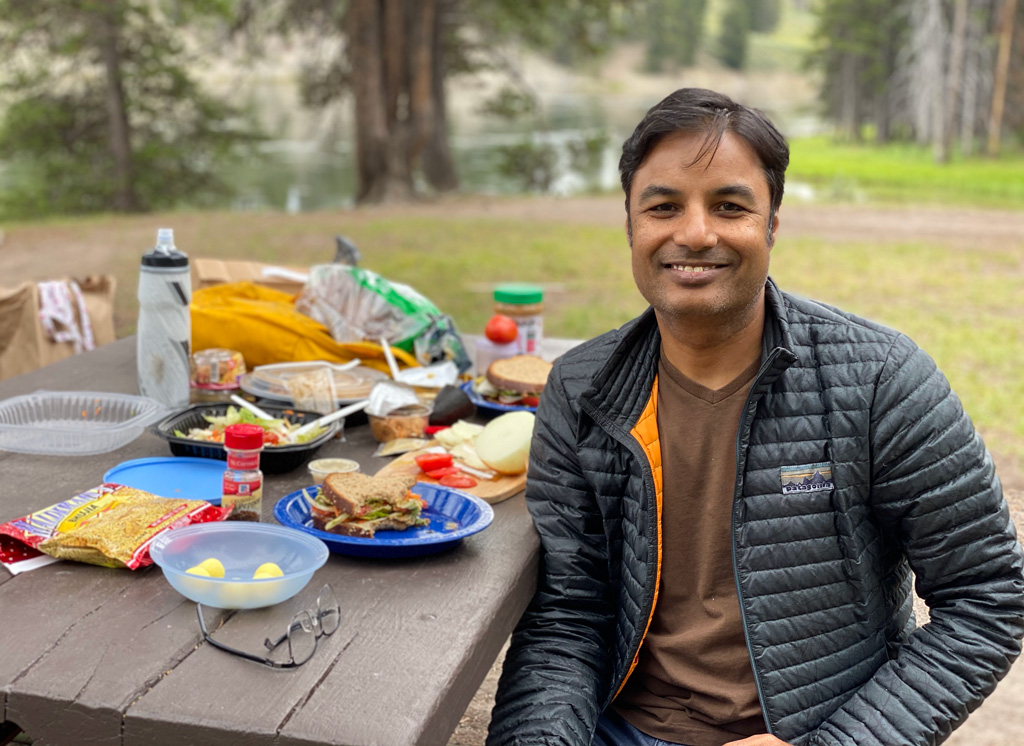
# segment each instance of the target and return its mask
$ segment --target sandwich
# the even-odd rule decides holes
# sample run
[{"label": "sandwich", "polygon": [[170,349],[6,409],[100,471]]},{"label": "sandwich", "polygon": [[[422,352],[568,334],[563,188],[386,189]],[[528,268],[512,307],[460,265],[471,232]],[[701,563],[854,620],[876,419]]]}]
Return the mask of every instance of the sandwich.
[{"label": "sandwich", "polygon": [[483,380],[479,380],[474,390],[483,397],[502,404],[536,407],[539,402],[539,398],[552,368],[552,364],[535,355],[522,354],[496,360],[490,365]]},{"label": "sandwich", "polygon": [[351,536],[373,538],[375,532],[382,530],[399,530],[428,525],[430,521],[420,516],[425,504],[422,498],[409,490],[416,480],[413,476],[395,476],[373,477],[357,472],[328,474],[311,505],[310,510],[314,528],[327,532]]}]

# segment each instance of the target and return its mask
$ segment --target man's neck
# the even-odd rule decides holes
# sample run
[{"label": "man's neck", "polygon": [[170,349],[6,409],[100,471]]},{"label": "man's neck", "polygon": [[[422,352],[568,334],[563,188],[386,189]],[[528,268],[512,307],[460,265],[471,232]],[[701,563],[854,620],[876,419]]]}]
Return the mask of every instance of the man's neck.
[{"label": "man's neck", "polygon": [[662,338],[662,349],[669,362],[685,376],[711,390],[718,390],[731,382],[761,356],[765,312],[763,298],[749,316],[730,326],[708,320],[698,324],[690,320],[665,320],[658,316],[658,323]]}]

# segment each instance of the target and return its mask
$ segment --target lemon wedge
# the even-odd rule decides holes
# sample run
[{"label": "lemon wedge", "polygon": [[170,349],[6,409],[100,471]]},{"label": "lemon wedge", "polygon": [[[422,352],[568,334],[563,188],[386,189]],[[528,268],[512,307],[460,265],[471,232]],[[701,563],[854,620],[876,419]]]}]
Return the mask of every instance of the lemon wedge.
[{"label": "lemon wedge", "polygon": [[205,569],[206,573],[211,577],[219,578],[223,578],[225,574],[225,569],[222,563],[217,558],[208,558],[200,562],[196,567]]},{"label": "lemon wedge", "polygon": [[187,569],[186,573],[198,576],[211,577],[211,576],[207,569],[201,565],[197,565]]},{"label": "lemon wedge", "polygon": [[267,562],[258,567],[253,576],[253,579],[263,579],[283,576],[283,571],[275,563]]}]

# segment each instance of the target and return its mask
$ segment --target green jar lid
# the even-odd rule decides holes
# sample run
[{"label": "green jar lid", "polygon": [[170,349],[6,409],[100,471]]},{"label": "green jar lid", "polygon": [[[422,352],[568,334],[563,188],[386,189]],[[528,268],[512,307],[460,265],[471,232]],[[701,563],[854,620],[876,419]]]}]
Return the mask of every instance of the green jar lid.
[{"label": "green jar lid", "polygon": [[494,300],[498,302],[519,305],[534,304],[542,302],[543,298],[543,288],[537,285],[519,283],[503,284],[496,287],[494,293]]}]

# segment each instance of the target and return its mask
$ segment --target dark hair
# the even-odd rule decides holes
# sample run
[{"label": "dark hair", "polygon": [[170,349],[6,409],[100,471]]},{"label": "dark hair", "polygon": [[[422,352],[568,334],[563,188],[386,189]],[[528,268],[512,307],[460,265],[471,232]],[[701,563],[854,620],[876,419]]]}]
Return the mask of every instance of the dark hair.
[{"label": "dark hair", "polygon": [[628,214],[630,193],[635,173],[651,149],[664,137],[675,132],[705,133],[705,140],[694,162],[698,162],[709,154],[713,156],[725,132],[733,132],[752,148],[761,161],[769,189],[771,203],[769,225],[782,201],[786,168],[789,162],[789,148],[783,136],[761,111],[738,104],[726,96],[710,90],[695,88],[683,88],[672,93],[650,109],[624,144],[619,169]]}]

